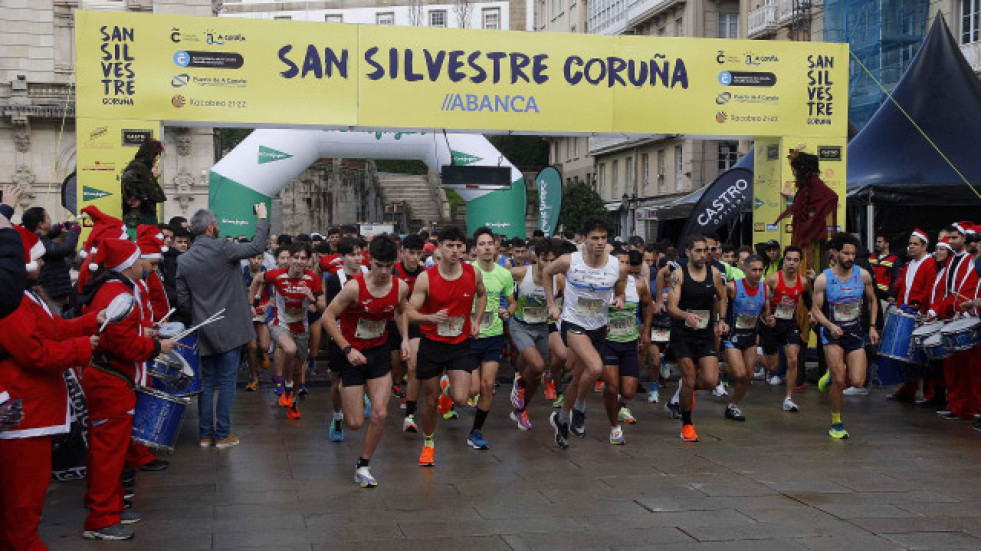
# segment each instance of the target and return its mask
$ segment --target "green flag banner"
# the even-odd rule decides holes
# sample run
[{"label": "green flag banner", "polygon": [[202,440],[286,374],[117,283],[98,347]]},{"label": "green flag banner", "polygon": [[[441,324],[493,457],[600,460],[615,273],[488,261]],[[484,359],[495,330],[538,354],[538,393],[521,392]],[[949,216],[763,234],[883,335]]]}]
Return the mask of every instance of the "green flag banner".
[{"label": "green flag banner", "polygon": [[539,207],[539,218],[538,229],[542,230],[546,236],[552,236],[555,231],[561,207],[562,195],[562,177],[557,169],[550,166],[540,171],[536,177],[536,186],[538,191]]}]

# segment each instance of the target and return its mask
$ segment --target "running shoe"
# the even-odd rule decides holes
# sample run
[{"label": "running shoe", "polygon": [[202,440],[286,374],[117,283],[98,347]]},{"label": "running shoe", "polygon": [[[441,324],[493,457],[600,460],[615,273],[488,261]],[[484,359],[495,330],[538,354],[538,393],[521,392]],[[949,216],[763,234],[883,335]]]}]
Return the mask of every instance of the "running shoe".
[{"label": "running shoe", "polygon": [[139,513],[127,510],[125,510],[119,514],[120,524],[127,525],[136,524],[141,522],[142,518]]},{"label": "running shoe", "polygon": [[793,390],[798,391],[802,391],[806,390],[806,383],[801,383],[801,384],[794,387],[793,386]]},{"label": "running shoe", "polygon": [[414,415],[407,415],[404,420],[402,428],[403,432],[407,432],[414,433],[418,432],[418,426],[414,419]]},{"label": "running shoe", "polygon": [[288,408],[292,403],[292,390],[288,390],[283,392],[280,396],[278,403],[279,407]]},{"label": "running shoe", "polygon": [[371,402],[366,394],[364,397],[364,419],[369,419],[371,416],[371,406],[372,408]]},{"label": "running shoe", "polygon": [[649,391],[647,399],[649,403],[653,404],[659,402],[659,388],[655,383]]},{"label": "running shoe", "polygon": [[596,381],[594,387],[594,392],[599,393],[603,391],[604,387],[604,383],[601,381]]},{"label": "running shoe", "polygon": [[545,399],[554,401],[557,397],[556,388],[554,382],[550,379],[545,382],[543,391]]},{"label": "running shoe", "polygon": [[296,420],[301,418],[301,414],[296,401],[293,400],[287,410],[287,415],[288,419],[292,420]]},{"label": "running shoe", "polygon": [[719,397],[723,397],[729,395],[724,385],[720,382],[712,391],[713,396]]},{"label": "running shoe", "polygon": [[620,408],[618,415],[619,420],[629,424],[637,424],[637,419],[633,415],[631,411],[625,406]]},{"label": "running shoe", "polygon": [[680,419],[681,417],[680,403],[673,403],[669,401],[665,406],[665,408],[671,415],[672,419]]},{"label": "running shoe", "polygon": [[856,396],[866,396],[870,394],[869,388],[859,387],[849,387],[843,390],[843,395]]},{"label": "running shoe", "polygon": [[663,379],[668,379],[671,374],[671,366],[667,363],[662,361],[660,369],[660,374]]},{"label": "running shoe", "polygon": [[741,411],[736,405],[732,404],[728,404],[725,411],[724,418],[727,419],[737,421],[745,421],[746,419],[744,415]]},{"label": "running shoe", "polygon": [[450,380],[447,375],[443,375],[440,379],[440,385],[441,393],[445,396],[450,397]]},{"label": "running shoe", "polygon": [[261,366],[263,370],[268,369],[270,365],[270,360],[268,356],[269,355],[264,354],[262,355]]},{"label": "running shoe", "polygon": [[778,386],[782,384],[783,384],[783,379],[778,375],[774,375],[768,380],[769,385],[774,386]]},{"label": "running shoe", "polygon": [[435,451],[433,446],[428,446],[424,445],[421,452],[419,459],[419,466],[428,467],[433,467],[435,464],[435,458],[434,460]]},{"label": "running shoe", "polygon": [[119,523],[97,530],[85,530],[83,533],[83,538],[93,540],[97,540],[116,541],[132,539],[135,534],[133,530],[125,526],[121,523]]},{"label": "running shoe", "polygon": [[510,397],[512,407],[517,410],[522,410],[525,406],[525,389],[518,384],[519,378],[515,378],[515,382],[512,386]]},{"label": "running shoe", "polygon": [[686,442],[699,442],[698,436],[692,424],[683,425],[682,430],[680,434],[681,439]]},{"label": "running shoe", "polygon": [[458,412],[454,409],[456,408],[451,407],[451,409],[444,414],[443,415],[444,420],[458,419],[459,417]]},{"label": "running shoe", "polygon": [[552,407],[556,409],[561,408],[564,402],[564,394],[558,394],[558,395],[552,404]]},{"label": "running shoe", "polygon": [[282,396],[284,393],[284,387],[282,382],[276,382],[274,392],[276,396]]},{"label": "running shoe", "polygon": [[516,411],[512,411],[510,415],[511,419],[516,422],[518,429],[527,431],[531,429],[532,427],[526,410],[520,412]]},{"label": "running shoe", "polygon": [[469,407],[476,408],[479,400],[480,395],[478,394],[476,395],[468,398],[468,402],[467,402]]},{"label": "running shoe", "polygon": [[298,396],[303,397],[307,396],[309,393],[307,388],[305,384],[301,384],[298,389],[297,394]]},{"label": "running shoe", "polygon": [[843,423],[832,423],[829,430],[829,435],[836,439],[849,439],[849,434],[844,428]]},{"label": "running shoe", "polygon": [[585,413],[577,410],[573,408],[571,415],[570,432],[574,435],[580,438],[585,438],[586,434],[585,427]]},{"label": "running shoe", "polygon": [[406,409],[406,404],[407,400],[406,396],[403,395],[401,398],[399,408],[402,409]]},{"label": "running shoe", "polygon": [[567,449],[569,446],[569,424],[560,421],[558,417],[558,412],[552,412],[549,417],[549,421],[555,432],[555,441],[558,447],[562,449]]},{"label": "running shoe", "polygon": [[377,486],[377,482],[370,472],[369,467],[365,466],[356,468],[355,481],[363,488],[373,488]]},{"label": "running shoe", "polygon": [[467,441],[468,445],[475,449],[481,450],[485,450],[490,449],[486,441],[482,435],[482,431],[478,430],[474,430],[469,433]]},{"label": "running shoe", "polygon": [[795,413],[799,411],[798,405],[794,402],[789,397],[784,399],[782,406],[783,411],[788,412],[793,412]]},{"label": "running shoe", "polygon": [[960,416],[951,411],[947,411],[945,412],[939,413],[940,417],[947,420],[959,420]]},{"label": "running shoe", "polygon": [[764,380],[766,377],[766,372],[765,368],[760,367],[760,368],[754,371],[753,378],[755,380]]},{"label": "running shoe", "polygon": [[396,397],[400,397],[404,396],[399,385],[397,383],[392,385],[392,395]]},{"label": "running shoe", "polygon": [[453,405],[453,401],[449,397],[444,395],[440,395],[437,401],[437,413],[444,416],[452,409]]},{"label": "running shoe", "polygon": [[818,381],[818,388],[822,393],[827,391],[831,381],[831,374],[829,369]]},{"label": "running shoe", "polygon": [[620,426],[611,428],[609,439],[610,444],[619,445],[624,445],[625,443],[623,432]]},{"label": "running shoe", "polygon": [[343,419],[336,419],[331,420],[328,433],[330,441],[335,442],[341,442],[344,440]]},{"label": "running shoe", "polygon": [[251,392],[257,391],[258,390],[259,382],[257,379],[253,379],[246,385],[245,390]]}]

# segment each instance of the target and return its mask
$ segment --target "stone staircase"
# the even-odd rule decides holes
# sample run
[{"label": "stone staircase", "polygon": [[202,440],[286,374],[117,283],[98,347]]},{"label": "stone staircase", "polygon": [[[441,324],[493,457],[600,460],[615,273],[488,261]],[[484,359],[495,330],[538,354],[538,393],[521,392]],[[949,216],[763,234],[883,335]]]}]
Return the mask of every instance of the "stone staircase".
[{"label": "stone staircase", "polygon": [[433,222],[439,223],[448,218],[448,205],[442,192],[428,176],[378,172],[377,176],[380,184],[383,201],[386,205],[406,201],[410,210],[410,219],[414,221],[418,220],[422,226],[428,226]]}]

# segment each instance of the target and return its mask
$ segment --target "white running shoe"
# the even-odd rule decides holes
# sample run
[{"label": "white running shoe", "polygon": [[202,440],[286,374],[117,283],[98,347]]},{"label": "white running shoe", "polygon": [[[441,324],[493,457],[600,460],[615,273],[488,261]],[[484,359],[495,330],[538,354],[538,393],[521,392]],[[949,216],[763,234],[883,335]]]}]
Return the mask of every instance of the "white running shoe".
[{"label": "white running shoe", "polygon": [[609,439],[610,443],[616,445],[621,445],[625,444],[625,440],[623,434],[623,432],[620,426],[615,427],[611,428]]},{"label": "white running shoe", "polygon": [[377,482],[371,474],[368,466],[356,468],[355,481],[363,488],[371,488],[377,486]]},{"label": "white running shoe", "polygon": [[659,399],[659,391],[656,389],[651,389],[648,394],[648,398],[647,399],[650,404],[658,403]]},{"label": "white running shoe", "polygon": [[729,395],[721,381],[712,391],[713,396],[720,397]]},{"label": "white running shoe", "polygon": [[871,393],[867,388],[861,387],[849,387],[843,390],[843,395],[856,396],[867,396]]},{"label": "white running shoe", "polygon": [[775,375],[769,379],[769,384],[772,386],[778,386],[782,384],[783,383],[783,379],[779,376]]},{"label": "white running shoe", "polygon": [[782,406],[783,411],[788,412],[798,412],[799,408],[797,404],[793,402],[791,398],[785,396]]}]

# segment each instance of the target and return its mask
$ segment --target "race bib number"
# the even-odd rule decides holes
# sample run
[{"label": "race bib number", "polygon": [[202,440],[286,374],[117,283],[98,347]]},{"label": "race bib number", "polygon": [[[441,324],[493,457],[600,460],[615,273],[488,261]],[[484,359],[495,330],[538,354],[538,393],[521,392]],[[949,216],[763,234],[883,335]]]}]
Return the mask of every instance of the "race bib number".
[{"label": "race bib number", "polygon": [[461,317],[450,317],[445,321],[437,324],[437,335],[443,337],[455,337],[461,334],[464,326],[465,318]]},{"label": "race bib number", "polygon": [[708,326],[710,315],[710,311],[704,310],[690,310],[689,313],[692,313],[700,317],[700,320],[698,324],[694,329],[699,330],[704,329]]},{"label": "race bib number", "polygon": [[777,306],[774,315],[774,317],[778,319],[792,319],[794,316],[796,308],[796,305],[786,304],[781,304]]},{"label": "race bib number", "polygon": [[304,308],[300,307],[300,308],[284,308],[283,318],[285,322],[290,323],[296,323],[301,322],[306,320],[306,312]]},{"label": "race bib number", "polygon": [[754,316],[743,315],[741,314],[736,316],[735,324],[737,329],[742,330],[753,330],[756,326],[756,322],[757,318]]},{"label": "race bib number", "polygon": [[386,320],[370,320],[360,319],[358,322],[355,335],[356,339],[367,340],[375,339],[382,336],[386,327]]},{"label": "race bib number", "polygon": [[485,312],[481,319],[479,329],[481,332],[490,330],[494,324],[497,317],[496,313]]},{"label": "race bib number", "polygon": [[523,318],[525,322],[530,324],[539,323],[544,323],[547,319],[546,307],[530,307],[526,306],[523,310]]},{"label": "race bib number", "polygon": [[632,318],[618,318],[609,320],[610,336],[625,336],[631,334],[636,326],[636,321]]},{"label": "race bib number", "polygon": [[666,342],[670,340],[670,328],[653,328],[652,331],[651,340],[655,342]]},{"label": "race bib number", "polygon": [[603,299],[598,299],[580,298],[578,302],[577,301],[576,311],[579,315],[586,316],[596,316],[601,314],[607,306]]},{"label": "race bib number", "polygon": [[842,322],[850,322],[858,319],[860,312],[860,303],[856,302],[832,305],[835,321]]}]

